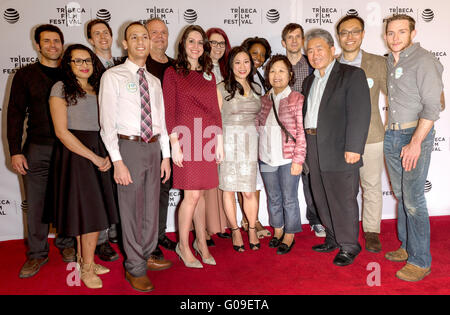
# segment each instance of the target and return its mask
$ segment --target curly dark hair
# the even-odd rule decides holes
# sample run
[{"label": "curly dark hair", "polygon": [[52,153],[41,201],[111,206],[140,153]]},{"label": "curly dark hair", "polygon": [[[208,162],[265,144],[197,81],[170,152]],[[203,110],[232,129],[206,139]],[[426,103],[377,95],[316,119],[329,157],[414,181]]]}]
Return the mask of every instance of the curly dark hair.
[{"label": "curly dark hair", "polygon": [[272,51],[271,52],[271,47],[269,43],[265,38],[256,37],[252,37],[244,40],[241,46],[243,46],[249,51],[254,44],[260,44],[265,47],[266,52],[265,55],[265,61],[266,61],[270,58]]},{"label": "curly dark hair", "polygon": [[196,31],[200,33],[202,37],[203,43],[203,48],[204,52],[198,61],[200,66],[202,66],[202,71],[207,73],[209,76],[213,67],[212,61],[210,57],[210,52],[211,48],[208,39],[204,30],[200,26],[196,25],[189,25],[184,31],[178,44],[178,53],[177,58],[175,62],[175,68],[178,73],[183,73],[184,76],[188,76],[190,69],[191,71],[189,62],[187,58],[186,49],[186,42],[188,37],[191,32]]},{"label": "curly dark hair", "polygon": [[71,64],[72,56],[72,52],[75,50],[83,50],[88,52],[93,62],[93,74],[89,77],[88,82],[93,88],[98,95],[100,84],[100,79],[105,69],[99,59],[91,49],[81,44],[73,44],[68,47],[65,51],[61,61],[60,67],[62,71],[63,75],[62,81],[64,86],[64,91],[65,99],[68,105],[69,106],[77,104],[77,99],[86,95],[86,93],[81,87],[75,75],[72,70]]},{"label": "curly dark hair", "polygon": [[250,72],[246,79],[250,86],[253,91],[258,95],[261,95],[254,88],[255,83],[253,79],[254,68],[254,63],[252,58],[250,54],[246,48],[242,46],[238,46],[233,48],[232,48],[228,56],[228,60],[226,68],[227,70],[227,75],[224,81],[226,91],[231,94],[225,98],[228,101],[234,98],[236,91],[239,91],[239,95],[244,95],[244,89],[242,85],[236,80],[233,71],[233,66],[234,60],[237,55],[242,52],[248,55],[250,60],[251,66]]},{"label": "curly dark hair", "polygon": [[286,66],[291,77],[288,83],[288,85],[292,86],[295,82],[295,76],[293,72],[293,68],[291,63],[287,57],[287,56],[279,54],[275,54],[277,55],[272,56],[270,60],[267,63],[265,67],[265,79],[268,89],[272,88],[272,87],[269,80],[269,75],[271,68],[276,62],[280,61],[284,62]]}]

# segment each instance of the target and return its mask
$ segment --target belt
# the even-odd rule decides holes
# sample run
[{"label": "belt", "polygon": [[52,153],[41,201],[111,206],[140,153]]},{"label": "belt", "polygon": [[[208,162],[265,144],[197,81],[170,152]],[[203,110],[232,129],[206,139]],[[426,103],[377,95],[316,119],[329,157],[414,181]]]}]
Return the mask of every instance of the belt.
[{"label": "belt", "polygon": [[387,125],[385,129],[388,130],[401,130],[410,128],[415,127],[418,125],[418,120],[414,121],[405,123],[392,123]]},{"label": "belt", "polygon": [[[138,142],[146,142],[139,136],[130,136],[119,134],[118,133],[118,137],[121,139],[123,139]],[[158,141],[158,140],[160,136],[161,135],[157,134],[152,137],[148,143],[152,143]]]},{"label": "belt", "polygon": [[307,128],[309,129],[305,129],[306,134],[311,135],[317,135],[317,129],[315,128]]}]

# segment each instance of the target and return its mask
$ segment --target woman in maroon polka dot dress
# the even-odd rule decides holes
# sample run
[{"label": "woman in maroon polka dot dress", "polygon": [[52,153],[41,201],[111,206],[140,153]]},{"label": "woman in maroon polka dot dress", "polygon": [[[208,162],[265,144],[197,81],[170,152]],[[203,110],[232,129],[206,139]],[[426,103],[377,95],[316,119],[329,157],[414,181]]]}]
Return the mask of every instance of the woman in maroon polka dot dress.
[{"label": "woman in maroon polka dot dress", "polygon": [[163,82],[166,122],[172,148],[173,170],[173,188],[184,190],[184,198],[180,206],[178,214],[179,234],[180,240],[177,246],[176,251],[187,267],[202,268],[202,264],[193,256],[189,246],[189,235],[191,224],[193,219],[197,237],[193,244],[194,248],[201,256],[204,263],[214,265],[216,264],[206,245],[205,208],[203,195],[204,191],[218,186],[218,178],[217,165],[223,158],[222,124],[215,78],[212,72],[212,62],[209,56],[210,47],[205,33],[201,27],[193,25],[186,28],[180,40],[178,47],[178,55],[175,66],[166,70]]}]

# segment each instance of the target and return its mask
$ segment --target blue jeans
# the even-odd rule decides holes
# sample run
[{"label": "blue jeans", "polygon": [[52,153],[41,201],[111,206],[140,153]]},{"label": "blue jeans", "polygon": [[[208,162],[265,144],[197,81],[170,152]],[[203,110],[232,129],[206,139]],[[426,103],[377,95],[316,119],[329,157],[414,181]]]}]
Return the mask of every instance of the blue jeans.
[{"label": "blue jeans", "polygon": [[291,163],[277,167],[271,167],[260,160],[260,169],[262,178],[265,186],[268,203],[269,217],[270,225],[275,228],[284,228],[285,233],[293,234],[302,231],[300,212],[298,197],[298,187],[301,174],[296,176],[291,175]]},{"label": "blue jeans", "polygon": [[427,268],[431,266],[430,241],[430,228],[429,217],[424,192],[424,188],[429,167],[435,132],[433,127],[421,145],[421,152],[415,168],[408,172],[404,171],[400,154],[402,149],[405,145],[409,144],[416,128],[409,128],[407,129],[395,131],[391,130],[387,130],[385,134],[384,147],[384,152],[388,171],[393,191],[398,202],[397,211],[398,223],[397,221],[398,235],[399,239],[402,243],[401,247],[405,249],[408,253],[408,263],[418,266],[422,268]]}]

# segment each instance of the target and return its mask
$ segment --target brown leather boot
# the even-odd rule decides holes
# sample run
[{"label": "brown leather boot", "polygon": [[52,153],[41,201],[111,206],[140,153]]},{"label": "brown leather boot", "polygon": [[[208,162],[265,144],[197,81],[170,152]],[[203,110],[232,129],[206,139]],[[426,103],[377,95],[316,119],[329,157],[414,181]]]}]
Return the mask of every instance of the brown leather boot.
[{"label": "brown leather boot", "polygon": [[382,248],[381,243],[379,239],[379,233],[367,232],[363,234],[365,235],[364,236],[366,241],[365,246],[366,250],[367,250],[374,253],[378,253],[380,252]]},{"label": "brown leather boot", "polygon": [[140,277],[133,277],[127,270],[126,273],[126,279],[135,290],[142,292],[148,292],[153,291],[154,287],[147,275]]}]

